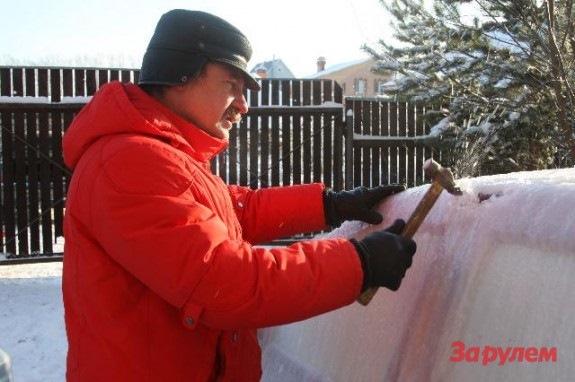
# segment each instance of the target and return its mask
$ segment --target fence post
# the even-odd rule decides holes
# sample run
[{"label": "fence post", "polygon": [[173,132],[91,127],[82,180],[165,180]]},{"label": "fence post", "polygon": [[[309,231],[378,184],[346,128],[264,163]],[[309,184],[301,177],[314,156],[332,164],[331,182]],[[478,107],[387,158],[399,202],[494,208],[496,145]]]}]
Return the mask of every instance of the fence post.
[{"label": "fence post", "polygon": [[353,188],[353,131],[353,122],[354,114],[352,109],[348,109],[346,113],[345,143],[345,188],[349,189]]}]

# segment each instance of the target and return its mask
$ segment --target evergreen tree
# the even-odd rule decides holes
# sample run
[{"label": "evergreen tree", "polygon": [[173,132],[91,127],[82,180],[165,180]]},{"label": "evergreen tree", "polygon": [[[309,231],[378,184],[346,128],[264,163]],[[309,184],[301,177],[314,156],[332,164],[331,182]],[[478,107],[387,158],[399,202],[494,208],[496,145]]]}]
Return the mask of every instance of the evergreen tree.
[{"label": "evergreen tree", "polygon": [[396,44],[380,41],[378,47],[364,47],[377,61],[375,72],[396,72],[396,79],[388,92],[406,100],[439,106],[426,116],[433,127],[430,144],[442,152],[442,161],[449,163],[459,175],[479,175],[524,170],[534,170],[557,166],[573,166],[575,157],[575,144],[573,122],[575,112],[573,92],[571,86],[575,82],[574,59],[575,33],[572,20],[573,8],[572,1],[496,0],[435,0],[430,8],[421,0],[396,0],[389,2],[381,0],[382,4],[395,20]]}]

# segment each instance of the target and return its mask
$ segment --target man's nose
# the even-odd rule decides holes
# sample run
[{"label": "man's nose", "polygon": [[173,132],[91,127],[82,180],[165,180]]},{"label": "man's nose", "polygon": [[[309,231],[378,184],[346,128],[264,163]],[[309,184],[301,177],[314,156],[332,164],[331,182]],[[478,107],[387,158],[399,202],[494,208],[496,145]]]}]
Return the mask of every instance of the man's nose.
[{"label": "man's nose", "polygon": [[248,105],[245,97],[243,93],[242,94],[238,94],[235,98],[233,104],[234,108],[241,114],[246,114],[248,111]]}]

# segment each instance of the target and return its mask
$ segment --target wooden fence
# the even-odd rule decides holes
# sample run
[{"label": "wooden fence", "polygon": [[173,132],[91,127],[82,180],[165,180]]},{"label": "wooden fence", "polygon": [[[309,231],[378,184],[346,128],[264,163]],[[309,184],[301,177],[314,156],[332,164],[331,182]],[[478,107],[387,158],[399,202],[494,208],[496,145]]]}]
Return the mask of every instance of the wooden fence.
[{"label": "wooden fence", "polygon": [[377,98],[364,98],[348,97],[345,101],[345,108],[347,117],[345,161],[347,165],[345,175],[347,188],[361,185],[374,186],[379,184],[398,183],[413,187],[425,183],[423,168],[423,164],[426,159],[432,156],[432,150],[425,146],[429,127],[425,125],[422,116],[429,108],[420,105],[403,102],[393,102],[381,100]]},{"label": "wooden fence", "polygon": [[[341,86],[330,80],[287,79],[283,80],[261,80],[262,91],[245,93],[251,110],[236,129],[231,130],[229,147],[212,162],[213,170],[228,183],[245,185],[255,188],[316,182],[322,182],[335,189],[384,183],[404,183],[411,187],[423,183],[422,164],[427,154],[418,137],[427,133],[417,116],[420,110],[408,104],[383,102],[376,99],[343,98]],[[62,165],[61,138],[72,119],[101,85],[112,80],[127,82],[137,81],[138,71],[119,69],[0,67],[0,128],[2,189],[0,193],[2,237],[0,241],[0,264],[27,261],[48,261],[61,258],[54,243],[63,236],[62,227],[67,186],[71,173]]]}]

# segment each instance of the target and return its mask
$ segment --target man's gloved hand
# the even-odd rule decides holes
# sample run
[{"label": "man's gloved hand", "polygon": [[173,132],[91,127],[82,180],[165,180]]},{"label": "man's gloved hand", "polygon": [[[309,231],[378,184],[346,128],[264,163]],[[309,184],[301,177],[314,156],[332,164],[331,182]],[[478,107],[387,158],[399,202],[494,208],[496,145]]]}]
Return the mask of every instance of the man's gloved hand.
[{"label": "man's gloved hand", "polygon": [[405,185],[392,184],[394,185],[382,185],[372,188],[362,187],[358,187],[352,190],[336,192],[330,189],[324,190],[324,211],[327,223],[331,226],[339,226],[344,220],[359,220],[371,224],[379,224],[383,219],[380,214],[372,209],[377,203],[386,197],[405,190]]},{"label": "man's gloved hand", "polygon": [[350,239],[355,246],[361,260],[364,276],[362,292],[371,287],[385,287],[393,291],[398,289],[407,270],[412,265],[412,258],[416,251],[416,244],[412,239],[405,237],[399,235],[405,225],[404,221],[400,219],[394,222],[393,225],[384,230],[373,232],[361,240]]}]

